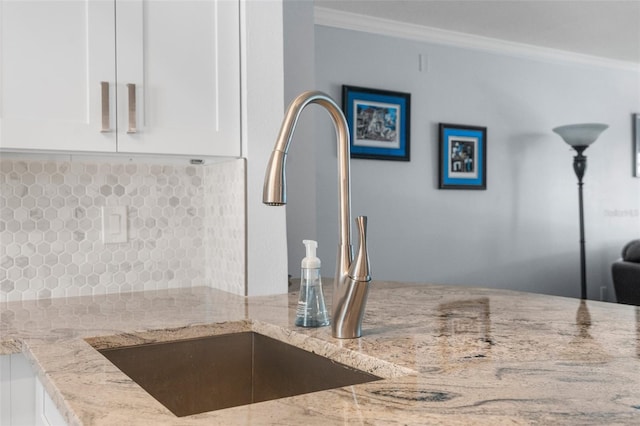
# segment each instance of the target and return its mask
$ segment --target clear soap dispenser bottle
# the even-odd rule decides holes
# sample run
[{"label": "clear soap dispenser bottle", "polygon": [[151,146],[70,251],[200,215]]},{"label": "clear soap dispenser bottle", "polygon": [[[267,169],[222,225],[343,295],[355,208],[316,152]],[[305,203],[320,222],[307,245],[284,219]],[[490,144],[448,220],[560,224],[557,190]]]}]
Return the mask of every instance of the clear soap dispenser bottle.
[{"label": "clear soap dispenser bottle", "polygon": [[296,315],[295,325],[303,327],[319,327],[329,325],[330,321],[325,304],[322,287],[320,272],[321,261],[316,255],[317,242],[312,240],[302,240],[306,247],[306,257],[302,260],[301,267],[301,275],[300,292]]}]

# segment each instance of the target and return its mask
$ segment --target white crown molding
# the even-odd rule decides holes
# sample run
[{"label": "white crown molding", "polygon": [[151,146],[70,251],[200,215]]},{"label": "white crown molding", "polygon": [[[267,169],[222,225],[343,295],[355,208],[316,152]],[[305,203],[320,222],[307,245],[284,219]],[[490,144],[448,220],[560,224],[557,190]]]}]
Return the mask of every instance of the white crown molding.
[{"label": "white crown molding", "polygon": [[556,62],[567,62],[593,66],[597,66],[631,71],[640,72],[640,64],[632,62],[614,60],[610,59],[560,50],[536,46],[435,28],[368,16],[321,7],[314,7],[314,23],[318,25],[371,33],[423,42],[480,50],[513,56]]}]

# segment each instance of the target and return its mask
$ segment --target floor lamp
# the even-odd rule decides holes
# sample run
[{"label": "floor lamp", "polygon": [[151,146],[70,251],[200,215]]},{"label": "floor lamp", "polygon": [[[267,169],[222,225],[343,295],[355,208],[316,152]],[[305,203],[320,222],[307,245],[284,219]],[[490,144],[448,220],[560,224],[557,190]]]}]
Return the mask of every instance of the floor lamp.
[{"label": "floor lamp", "polygon": [[582,180],[586,169],[587,161],[587,157],[582,154],[589,145],[596,141],[600,134],[609,127],[608,125],[596,123],[587,123],[583,124],[576,124],[557,127],[552,130],[563,138],[563,140],[573,148],[578,153],[574,158],[573,167],[578,179],[579,205],[580,243],[580,261],[581,283],[581,299],[587,299],[586,270],[585,239],[584,234],[583,186]]}]

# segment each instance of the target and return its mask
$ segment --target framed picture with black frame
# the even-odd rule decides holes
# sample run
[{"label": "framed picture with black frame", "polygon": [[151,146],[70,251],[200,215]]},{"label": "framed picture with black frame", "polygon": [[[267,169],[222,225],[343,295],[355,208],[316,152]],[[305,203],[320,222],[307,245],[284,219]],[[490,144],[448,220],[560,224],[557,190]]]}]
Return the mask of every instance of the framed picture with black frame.
[{"label": "framed picture with black frame", "polygon": [[640,178],[640,114],[633,114],[633,135],[634,140],[633,145],[633,164],[634,176]]},{"label": "framed picture with black frame", "polygon": [[411,95],[406,93],[343,85],[342,90],[342,105],[350,132],[351,138],[350,150],[352,158],[405,161],[410,161],[410,105]]},{"label": "framed picture with black frame", "polygon": [[439,189],[468,189],[485,190],[487,185],[487,172],[486,168],[487,150],[487,128],[483,127],[455,124],[439,123]]}]

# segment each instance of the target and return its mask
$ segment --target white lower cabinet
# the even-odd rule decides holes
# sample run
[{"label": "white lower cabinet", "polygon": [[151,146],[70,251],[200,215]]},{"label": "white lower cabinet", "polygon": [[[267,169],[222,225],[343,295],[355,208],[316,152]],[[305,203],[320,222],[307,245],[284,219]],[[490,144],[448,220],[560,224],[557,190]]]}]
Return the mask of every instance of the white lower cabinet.
[{"label": "white lower cabinet", "polygon": [[36,377],[35,382],[35,425],[40,426],[66,426],[67,424],[55,405],[49,395],[45,390],[40,380]]},{"label": "white lower cabinet", "polygon": [[9,355],[0,355],[0,426],[29,426],[33,425],[66,426],[66,422],[34,373],[27,359],[21,354],[13,354]]},{"label": "white lower cabinet", "polygon": [[10,383],[9,379],[10,377],[10,355],[0,355],[0,425],[10,425]]}]

